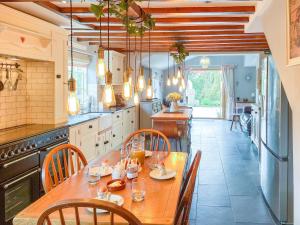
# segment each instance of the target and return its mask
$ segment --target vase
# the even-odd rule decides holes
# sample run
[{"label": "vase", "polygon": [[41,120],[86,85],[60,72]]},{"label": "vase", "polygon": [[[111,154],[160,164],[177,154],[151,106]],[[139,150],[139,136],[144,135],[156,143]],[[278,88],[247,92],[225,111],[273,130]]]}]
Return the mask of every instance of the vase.
[{"label": "vase", "polygon": [[178,105],[176,101],[172,101],[170,105],[170,107],[169,111],[172,112],[176,112],[178,109]]}]

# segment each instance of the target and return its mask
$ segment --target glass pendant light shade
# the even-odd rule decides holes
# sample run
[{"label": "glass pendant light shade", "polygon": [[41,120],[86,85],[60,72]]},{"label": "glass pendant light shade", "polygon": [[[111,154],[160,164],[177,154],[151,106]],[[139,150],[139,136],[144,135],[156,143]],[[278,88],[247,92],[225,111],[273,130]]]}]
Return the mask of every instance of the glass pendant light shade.
[{"label": "glass pendant light shade", "polygon": [[140,92],[144,90],[145,86],[144,71],[143,67],[140,67],[140,72],[138,78],[138,89]]},{"label": "glass pendant light shade", "polygon": [[100,46],[99,45],[98,51],[97,66],[97,76],[100,78],[104,78],[106,71],[105,65],[104,54],[104,49]]},{"label": "glass pendant light shade", "polygon": [[177,85],[178,83],[178,78],[174,75],[172,79],[172,81],[173,85]]},{"label": "glass pendant light shade", "polygon": [[183,90],[182,86],[180,84],[179,88],[179,92],[182,92]]},{"label": "glass pendant light shade", "polygon": [[134,97],[134,104],[137,105],[138,105],[140,100],[139,99],[139,95],[137,90],[135,90]]},{"label": "glass pendant light shade", "polygon": [[206,56],[205,56],[201,58],[200,63],[202,67],[202,68],[207,69],[210,63],[210,58],[209,58]]},{"label": "glass pendant light shade", "polygon": [[171,80],[168,76],[167,82],[167,86],[171,86]]},{"label": "glass pendant light shade", "polygon": [[75,115],[79,113],[80,107],[79,101],[76,92],[76,83],[75,79],[71,78],[70,78],[68,82],[69,89],[68,98],[68,107],[67,109],[69,114],[71,115]]},{"label": "glass pendant light shade", "polygon": [[182,75],[181,69],[182,68],[178,67],[177,74],[177,79],[181,79]]},{"label": "glass pendant light shade", "polygon": [[106,83],[103,90],[102,98],[102,102],[104,106],[109,107],[113,105],[114,105],[115,101],[115,97],[113,87],[111,83],[112,79],[112,75],[110,71],[109,70],[106,74]]},{"label": "glass pendant light shade", "polygon": [[186,88],[185,81],[185,79],[183,77],[181,80],[181,86],[184,90]]},{"label": "glass pendant light shade", "polygon": [[152,83],[151,79],[149,78],[147,87],[146,92],[146,98],[148,99],[152,99],[153,98],[153,94]]}]

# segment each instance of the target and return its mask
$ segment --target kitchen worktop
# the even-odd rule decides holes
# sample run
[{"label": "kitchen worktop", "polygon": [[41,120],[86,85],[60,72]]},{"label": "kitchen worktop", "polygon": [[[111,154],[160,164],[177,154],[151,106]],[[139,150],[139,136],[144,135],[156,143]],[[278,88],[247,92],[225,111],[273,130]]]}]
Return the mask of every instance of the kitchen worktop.
[{"label": "kitchen worktop", "polygon": [[20,140],[34,136],[52,131],[60,128],[74,126],[87,121],[99,118],[107,113],[115,113],[113,112],[124,110],[133,107],[133,105],[126,105],[128,106],[121,107],[103,108],[105,109],[98,111],[100,112],[94,112],[88,113],[72,116],[70,116],[67,122],[56,124],[29,124],[10,128],[6,129],[0,130],[0,145],[6,144],[11,142]]}]

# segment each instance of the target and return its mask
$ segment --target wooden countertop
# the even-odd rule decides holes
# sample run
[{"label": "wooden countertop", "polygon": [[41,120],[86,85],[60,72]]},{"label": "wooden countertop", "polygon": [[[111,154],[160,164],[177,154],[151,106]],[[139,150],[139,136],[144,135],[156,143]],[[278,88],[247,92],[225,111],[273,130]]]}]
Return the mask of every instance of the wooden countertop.
[{"label": "wooden countertop", "polygon": [[179,120],[183,121],[190,120],[192,115],[192,109],[188,108],[180,108],[181,112],[175,113],[166,113],[165,111],[166,109],[159,112],[151,116],[151,119],[154,120],[166,120],[179,121]]},{"label": "wooden countertop", "polygon": [[[138,177],[145,177],[146,186],[146,193],[144,202],[136,203],[132,202],[131,197],[131,185],[128,181],[125,189],[114,193],[122,196],[125,200],[123,207],[129,210],[141,220],[142,224],[149,225],[169,225],[173,224],[179,197],[180,189],[182,184],[185,167],[187,160],[187,154],[182,152],[172,152],[166,157],[165,164],[167,168],[171,168],[177,171],[177,176],[173,179],[161,181],[150,178],[149,174],[150,170],[148,166],[148,163],[151,158],[146,159],[145,163]],[[60,200],[75,198],[88,198],[95,197],[90,190],[87,178],[87,168],[84,168],[81,172],[73,176],[26,208],[15,217],[13,223],[15,225],[22,225],[35,224],[41,212],[51,205]],[[95,160],[94,163],[100,163],[104,160],[108,160],[109,164],[113,165],[120,160],[120,156],[119,152],[113,151]],[[92,214],[85,209],[80,209],[80,216],[83,221],[82,221],[81,225],[89,224],[92,218]],[[104,222],[106,224],[110,219],[109,214],[98,214],[98,220],[99,224]],[[66,219],[74,220],[74,212],[72,211],[64,213]],[[111,179],[111,175],[100,179],[100,185],[104,185]],[[115,224],[123,225],[125,221],[118,217],[115,217]],[[59,215],[54,214],[52,218],[59,220]]]}]

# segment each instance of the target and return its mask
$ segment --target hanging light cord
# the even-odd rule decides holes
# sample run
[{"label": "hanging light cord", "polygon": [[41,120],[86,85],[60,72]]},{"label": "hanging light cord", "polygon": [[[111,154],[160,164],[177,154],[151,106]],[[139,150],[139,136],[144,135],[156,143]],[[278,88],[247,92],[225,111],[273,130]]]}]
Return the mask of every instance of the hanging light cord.
[{"label": "hanging light cord", "polygon": [[126,11],[126,22],[127,26],[126,35],[126,49],[127,53],[126,56],[127,54],[126,61],[126,67],[128,70],[128,64],[129,66],[128,61],[129,54],[128,51],[128,4],[127,2]]},{"label": "hanging light cord", "polygon": [[[150,36],[151,38],[150,33],[150,28],[149,30],[149,77],[150,79],[150,74],[151,68],[150,70],[151,66],[150,53]],[[148,10],[150,7],[150,0],[148,0]]]},{"label": "hanging light cord", "polygon": [[70,18],[71,34],[70,38],[71,52],[71,79],[73,79],[73,39],[72,41],[73,37],[73,20],[72,22],[73,15],[72,0],[70,0]]},{"label": "hanging light cord", "polygon": [[[99,36],[100,40],[100,46],[102,46],[102,18],[100,15],[99,22],[99,32],[100,38]],[[99,4],[101,4],[101,0],[99,2]]]},{"label": "hanging light cord", "polygon": [[140,40],[140,69],[142,66],[142,43],[143,37],[141,33]]},{"label": "hanging light cord", "polygon": [[108,33],[108,71],[110,71],[110,61],[109,63],[110,59],[110,18],[109,14],[110,6],[110,0],[108,0],[108,17],[107,15],[108,21],[108,29],[107,27]]},{"label": "hanging light cord", "polygon": [[135,51],[134,55],[135,53],[135,62],[134,66],[135,74],[135,83],[137,83],[137,79],[136,68],[136,52],[137,50],[136,45],[137,47],[136,40],[137,39],[135,34],[135,48],[134,53]]},{"label": "hanging light cord", "polygon": [[169,66],[170,68],[169,59],[169,51],[168,54],[168,80],[169,78]]}]

